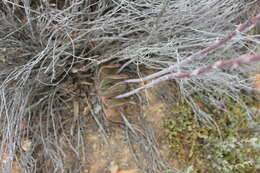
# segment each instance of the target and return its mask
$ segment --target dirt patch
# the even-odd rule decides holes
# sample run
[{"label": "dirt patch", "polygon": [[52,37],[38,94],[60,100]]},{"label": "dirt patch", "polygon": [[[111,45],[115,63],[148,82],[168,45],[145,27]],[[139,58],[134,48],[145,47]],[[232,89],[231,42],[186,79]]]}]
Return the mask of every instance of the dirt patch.
[{"label": "dirt patch", "polygon": [[95,173],[110,173],[111,167],[114,164],[118,165],[119,168],[123,170],[131,169],[135,169],[139,168],[136,165],[131,152],[128,146],[127,140],[123,130],[122,129],[117,127],[113,127],[110,132],[110,136],[106,137],[106,138],[99,132],[97,130],[91,129],[87,132],[86,138],[87,142],[87,153],[89,160],[88,159],[89,168],[84,172]]}]

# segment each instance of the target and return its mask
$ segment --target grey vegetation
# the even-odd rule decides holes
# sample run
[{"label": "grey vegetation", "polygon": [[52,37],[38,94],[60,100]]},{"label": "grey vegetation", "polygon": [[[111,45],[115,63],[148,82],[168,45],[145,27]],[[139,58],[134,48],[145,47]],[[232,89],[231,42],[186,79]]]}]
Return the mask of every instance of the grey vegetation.
[{"label": "grey vegetation", "polygon": [[[68,80],[70,73],[83,72],[94,74],[98,66],[110,62],[114,62],[123,64],[121,71],[127,69],[144,78],[140,69],[145,68],[160,70],[175,64],[177,68],[173,72],[190,73],[199,68],[209,66],[220,60],[228,60],[239,57],[244,54],[259,54],[259,35],[251,35],[249,31],[240,33],[223,45],[203,58],[199,58],[189,63],[178,65],[184,58],[215,43],[234,30],[240,24],[247,21],[258,0],[118,0],[1,0],[0,5],[0,139],[0,152],[1,160],[5,155],[7,164],[2,165],[2,171],[7,172],[11,170],[14,159],[18,160],[24,172],[73,172],[80,172],[80,165],[74,164],[67,168],[64,161],[65,148],[61,145],[61,138],[69,144],[77,143],[69,146],[79,158],[87,157],[81,153],[85,146],[81,129],[87,125],[78,120],[69,118],[71,113],[70,108],[67,104],[74,95],[63,87],[64,81]],[[250,116],[250,111],[239,98],[241,90],[252,91],[248,76],[249,72],[259,69],[259,64],[255,63],[238,68],[211,71],[207,74],[188,79],[175,79],[184,98],[187,99],[196,112],[198,117],[210,125],[214,125],[213,117],[201,111],[189,97],[192,93],[204,90],[229,96],[243,105]],[[18,143],[22,138],[29,138],[34,142],[31,151],[17,154],[17,150],[23,150]],[[161,163],[160,169],[153,164],[148,172],[157,172],[168,167]],[[209,96],[207,97],[218,107],[219,101]],[[63,128],[67,125],[71,134],[67,134]],[[50,159],[52,169],[44,162]],[[24,129],[27,122],[29,127]]]}]

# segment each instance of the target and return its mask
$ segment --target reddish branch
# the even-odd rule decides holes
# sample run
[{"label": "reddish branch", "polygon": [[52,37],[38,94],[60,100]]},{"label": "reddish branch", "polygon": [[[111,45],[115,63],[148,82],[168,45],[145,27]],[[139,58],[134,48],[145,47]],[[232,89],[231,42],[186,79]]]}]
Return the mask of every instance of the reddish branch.
[{"label": "reddish branch", "polygon": [[257,21],[260,21],[260,14],[258,14],[258,15],[254,17],[242,24],[237,27],[236,30],[227,35],[226,37],[211,46],[208,47],[188,57],[184,60],[177,64],[171,66],[158,72],[139,79],[132,79],[124,81],[124,82],[129,83],[134,83],[144,81],[158,77],[159,77],[160,78],[156,79],[149,83],[143,86],[133,90],[127,93],[116,96],[116,98],[122,98],[130,96],[138,92],[143,89],[149,88],[163,81],[180,78],[189,78],[198,76],[208,72],[211,70],[221,68],[232,66],[236,67],[241,65],[247,63],[258,61],[260,60],[260,55],[253,55],[225,61],[219,61],[211,65],[204,68],[198,69],[194,71],[191,73],[182,73],[166,74],[171,72],[178,66],[189,63],[190,62],[194,59],[203,55],[205,55],[221,46],[231,39],[239,33],[246,30],[247,29],[256,25]]},{"label": "reddish branch", "polygon": [[256,55],[253,55],[243,56],[239,58],[225,61],[223,60],[215,62],[213,65],[210,65],[206,67],[195,70],[193,72],[189,73],[180,73],[168,74],[156,79],[149,83],[143,86],[133,90],[127,93],[116,96],[115,98],[122,98],[130,96],[140,91],[141,90],[152,87],[157,84],[164,81],[181,78],[189,78],[196,77],[200,75],[204,74],[214,69],[220,69],[226,67],[235,67],[235,68],[247,63],[252,63],[258,61],[260,61],[260,54]]},{"label": "reddish branch", "polygon": [[258,15],[254,17],[242,24],[237,27],[236,30],[235,30],[229,34],[224,38],[211,46],[208,47],[201,50],[196,53],[193,54],[185,59],[179,63],[171,66],[153,74],[147,76],[143,78],[136,79],[132,79],[124,81],[124,82],[129,83],[135,83],[144,81],[152,79],[163,75],[171,72],[176,68],[181,65],[186,64],[190,62],[195,58],[205,55],[211,52],[219,47],[224,44],[235,36],[239,33],[246,30],[247,29],[256,25],[257,21],[260,21],[260,14],[258,14]]}]

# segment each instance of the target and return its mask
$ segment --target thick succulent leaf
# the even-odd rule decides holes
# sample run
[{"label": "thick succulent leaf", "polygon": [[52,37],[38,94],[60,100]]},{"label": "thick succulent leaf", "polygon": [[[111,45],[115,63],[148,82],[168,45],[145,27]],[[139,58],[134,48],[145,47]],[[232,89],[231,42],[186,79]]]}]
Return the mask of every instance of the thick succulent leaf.
[{"label": "thick succulent leaf", "polygon": [[115,99],[103,98],[102,100],[105,107],[107,108],[111,108],[123,106],[129,103],[129,99]]},{"label": "thick succulent leaf", "polygon": [[110,75],[106,75],[105,78],[114,79],[127,79],[130,77],[128,75],[124,74],[118,74],[114,75],[116,74],[112,74]]},{"label": "thick succulent leaf", "polygon": [[101,92],[105,92],[106,91],[111,87],[117,83],[121,81],[121,80],[116,79],[104,78],[105,79],[101,80],[99,87],[99,89]]},{"label": "thick succulent leaf", "polygon": [[118,83],[108,88],[102,88],[100,91],[100,95],[106,97],[113,97],[122,93],[127,92],[128,88],[127,84],[123,83]]},{"label": "thick succulent leaf", "polygon": [[111,65],[107,65],[103,66],[99,69],[98,76],[99,80],[101,80],[107,76],[108,75],[112,74],[116,74],[118,67],[122,66],[119,64],[113,64]]}]

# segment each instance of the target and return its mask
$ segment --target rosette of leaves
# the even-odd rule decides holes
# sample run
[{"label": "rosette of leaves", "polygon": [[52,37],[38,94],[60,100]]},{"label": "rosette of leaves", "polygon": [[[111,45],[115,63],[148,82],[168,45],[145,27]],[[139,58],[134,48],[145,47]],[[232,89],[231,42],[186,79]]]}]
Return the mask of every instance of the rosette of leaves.
[{"label": "rosette of leaves", "polygon": [[128,104],[129,100],[128,98],[119,99],[115,99],[114,97],[120,94],[124,93],[128,91],[128,87],[127,84],[122,82],[124,80],[129,78],[129,76],[125,74],[117,74],[118,68],[122,65],[118,64],[113,64],[109,65],[106,65],[101,67],[98,72],[97,91],[102,105],[103,111],[105,115],[106,120],[116,123],[123,123],[123,120],[121,114],[125,106]]}]

